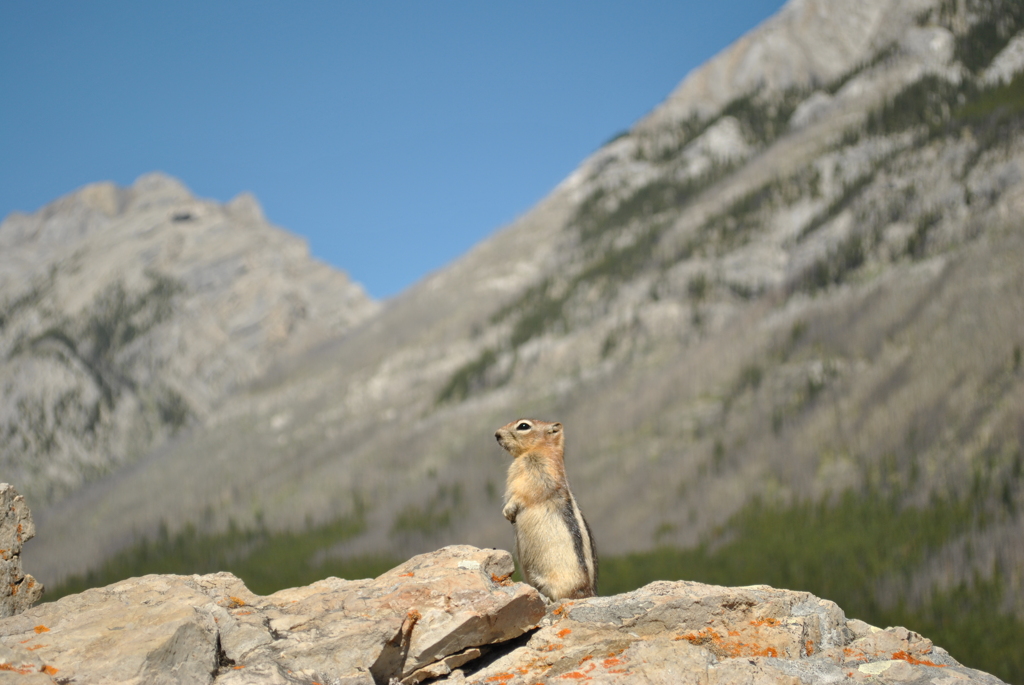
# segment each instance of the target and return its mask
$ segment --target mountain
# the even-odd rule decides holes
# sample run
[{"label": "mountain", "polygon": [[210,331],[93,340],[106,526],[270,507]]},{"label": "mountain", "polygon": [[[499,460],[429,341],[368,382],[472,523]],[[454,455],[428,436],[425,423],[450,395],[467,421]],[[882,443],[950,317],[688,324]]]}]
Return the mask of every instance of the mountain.
[{"label": "mountain", "polygon": [[[681,560],[729,577],[693,579],[734,584],[766,582],[816,591],[861,587],[849,611],[926,611],[952,605],[967,626],[974,610],[1024,619],[1024,423],[1024,117],[1024,5],[1016,1],[793,0],[772,18],[692,74],[652,113],[596,152],[526,215],[380,308],[359,296],[327,323],[311,304],[293,343],[246,348],[254,358],[203,405],[201,390],[178,390],[194,416],[145,454],[36,509],[39,538],[26,553],[26,566],[46,583],[85,571],[142,541],[194,541],[197,530],[215,536],[227,560],[252,554],[252,540],[232,548],[232,531],[301,536],[346,520],[353,525],[310,556],[310,564],[378,554],[402,556],[452,543],[507,547],[511,533],[500,512],[506,457],[492,440],[494,429],[522,415],[561,421],[566,426],[568,476],[606,559],[631,553],[658,569],[655,548],[701,551]],[[181,280],[186,272],[169,257],[157,273]],[[139,267],[135,293],[156,287]],[[205,346],[207,329],[177,339]],[[223,309],[204,320],[223,328]],[[285,282],[303,293],[305,275]],[[197,383],[186,370],[175,382]]]},{"label": "mountain", "polygon": [[0,382],[5,400],[0,408],[0,468],[32,501],[44,504],[58,500],[86,482],[123,467],[180,430],[199,423],[234,390],[260,374],[279,356],[304,350],[372,315],[379,307],[341,273],[310,258],[304,241],[266,223],[256,199],[245,193],[224,206],[195,198],[180,182],[160,174],[148,174],[126,189],[105,182],[88,186],[30,215],[13,214],[0,223]]}]

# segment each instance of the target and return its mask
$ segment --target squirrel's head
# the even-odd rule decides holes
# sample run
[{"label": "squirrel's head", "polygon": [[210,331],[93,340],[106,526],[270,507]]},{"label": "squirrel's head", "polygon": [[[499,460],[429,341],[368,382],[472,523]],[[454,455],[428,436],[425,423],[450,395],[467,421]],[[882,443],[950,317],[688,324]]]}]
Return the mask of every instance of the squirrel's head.
[{"label": "squirrel's head", "polygon": [[532,419],[518,419],[497,430],[494,435],[499,444],[515,458],[521,455],[539,448],[547,448],[562,454],[564,442],[564,434],[562,424],[555,422],[549,422]]}]

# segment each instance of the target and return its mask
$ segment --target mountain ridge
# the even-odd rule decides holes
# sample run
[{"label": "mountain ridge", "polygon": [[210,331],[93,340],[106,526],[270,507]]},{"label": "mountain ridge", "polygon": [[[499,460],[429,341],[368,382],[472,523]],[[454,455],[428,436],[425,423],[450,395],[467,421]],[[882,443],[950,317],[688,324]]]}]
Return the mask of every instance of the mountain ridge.
[{"label": "mountain ridge", "polygon": [[244,194],[223,205],[196,198],[178,180],[156,173],[142,176],[128,189],[105,183],[89,185],[31,214],[11,214],[0,226],[0,291],[5,295],[0,324],[0,346],[6,359],[0,377],[8,403],[0,419],[5,444],[0,462],[33,500],[54,498],[115,466],[129,463],[170,434],[209,412],[233,388],[260,374],[278,354],[298,352],[370,315],[378,306],[342,274],[310,258],[304,241],[267,224],[254,197]]}]

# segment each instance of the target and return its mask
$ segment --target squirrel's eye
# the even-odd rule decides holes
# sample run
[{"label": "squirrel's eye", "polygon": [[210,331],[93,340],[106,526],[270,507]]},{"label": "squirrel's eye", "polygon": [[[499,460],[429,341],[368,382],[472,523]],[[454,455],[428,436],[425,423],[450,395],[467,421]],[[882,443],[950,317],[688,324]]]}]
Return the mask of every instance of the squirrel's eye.
[{"label": "squirrel's eye", "polygon": [[523,422],[518,425],[516,429],[520,431],[528,430],[531,428],[530,424],[526,423],[527,422]]}]

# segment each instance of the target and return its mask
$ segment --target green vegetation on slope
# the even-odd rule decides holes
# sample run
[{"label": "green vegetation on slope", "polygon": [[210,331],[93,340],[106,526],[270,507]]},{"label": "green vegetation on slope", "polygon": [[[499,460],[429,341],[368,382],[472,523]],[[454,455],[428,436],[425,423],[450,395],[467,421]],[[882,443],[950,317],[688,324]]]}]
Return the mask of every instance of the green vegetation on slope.
[{"label": "green vegetation on slope", "polygon": [[488,372],[497,360],[497,356],[492,348],[485,348],[478,357],[462,366],[454,373],[438,396],[438,402],[443,403],[453,401],[461,401],[477,390],[487,385]]},{"label": "green vegetation on slope", "polygon": [[450,485],[440,483],[435,494],[422,506],[410,504],[403,508],[392,523],[391,536],[416,535],[429,538],[450,527],[462,509],[463,494],[461,481]]},{"label": "green vegetation on slope", "polygon": [[317,558],[317,554],[362,532],[365,526],[362,510],[356,513],[322,525],[308,525],[301,531],[271,532],[261,520],[252,529],[242,529],[233,523],[222,533],[206,534],[190,524],[172,536],[163,525],[155,540],[144,539],[118,553],[99,568],[68,579],[59,586],[46,591],[45,600],[50,601],[94,587],[100,587],[128,578],[154,573],[189,574],[229,571],[240,577],[253,592],[266,595],[285,588],[306,585],[329,576],[353,579],[374,577],[398,564],[394,558],[366,557],[354,559]]},{"label": "green vegetation on slope", "polygon": [[[980,15],[980,19],[970,26],[968,30],[957,36],[955,48],[956,58],[972,72],[979,73],[989,65],[998,53],[1002,51],[1013,37],[1024,25],[1024,3],[1020,0],[967,0],[966,9],[973,14]],[[953,0],[946,0],[939,12],[951,16],[956,14],[957,6]]]},{"label": "green vegetation on slope", "polygon": [[959,135],[963,126],[969,126],[983,131],[1010,118],[1018,117],[1024,110],[1024,74],[1018,74],[1010,82],[980,88],[975,81],[966,79],[959,83],[953,83],[939,76],[928,75],[904,88],[869,117],[865,130],[871,135],[883,135],[899,133],[917,127],[926,127],[930,136]]},{"label": "green vegetation on slope", "polygon": [[[686,145],[723,117],[735,117],[748,140],[761,148],[769,145],[782,135],[796,106],[810,92],[806,89],[791,89],[775,95],[760,90],[734,99],[710,120],[692,117],[680,123],[680,135],[675,144],[660,150],[653,161],[664,166],[664,173],[620,198],[612,198],[599,187],[578,206],[571,223],[586,254],[586,265],[557,284],[546,278],[490,316],[491,326],[512,320],[510,334],[503,350],[485,349],[475,358],[456,370],[437,396],[437,403],[460,402],[481,389],[502,386],[514,370],[499,378],[492,372],[502,352],[514,351],[527,342],[546,333],[569,327],[567,312],[574,298],[595,285],[604,290],[607,300],[616,287],[648,269],[663,269],[691,256],[694,246],[690,244],[674,255],[656,255],[664,233],[671,224],[671,219],[697,196],[736,169],[733,162],[719,161],[702,174],[682,179],[670,168]],[[744,240],[746,230],[756,227],[755,214],[792,186],[794,179],[787,179],[788,186],[776,180],[744,197],[706,227],[706,237],[722,246]],[[800,188],[817,195],[817,170],[796,179]],[[631,240],[609,243],[609,238],[621,235],[631,230]]]},{"label": "green vegetation on slope", "polygon": [[1019,73],[1008,83],[999,85],[989,89],[979,91],[975,97],[963,104],[956,112],[958,120],[968,123],[982,122],[992,117],[1004,117],[1019,114],[1024,111],[1024,73]]}]

